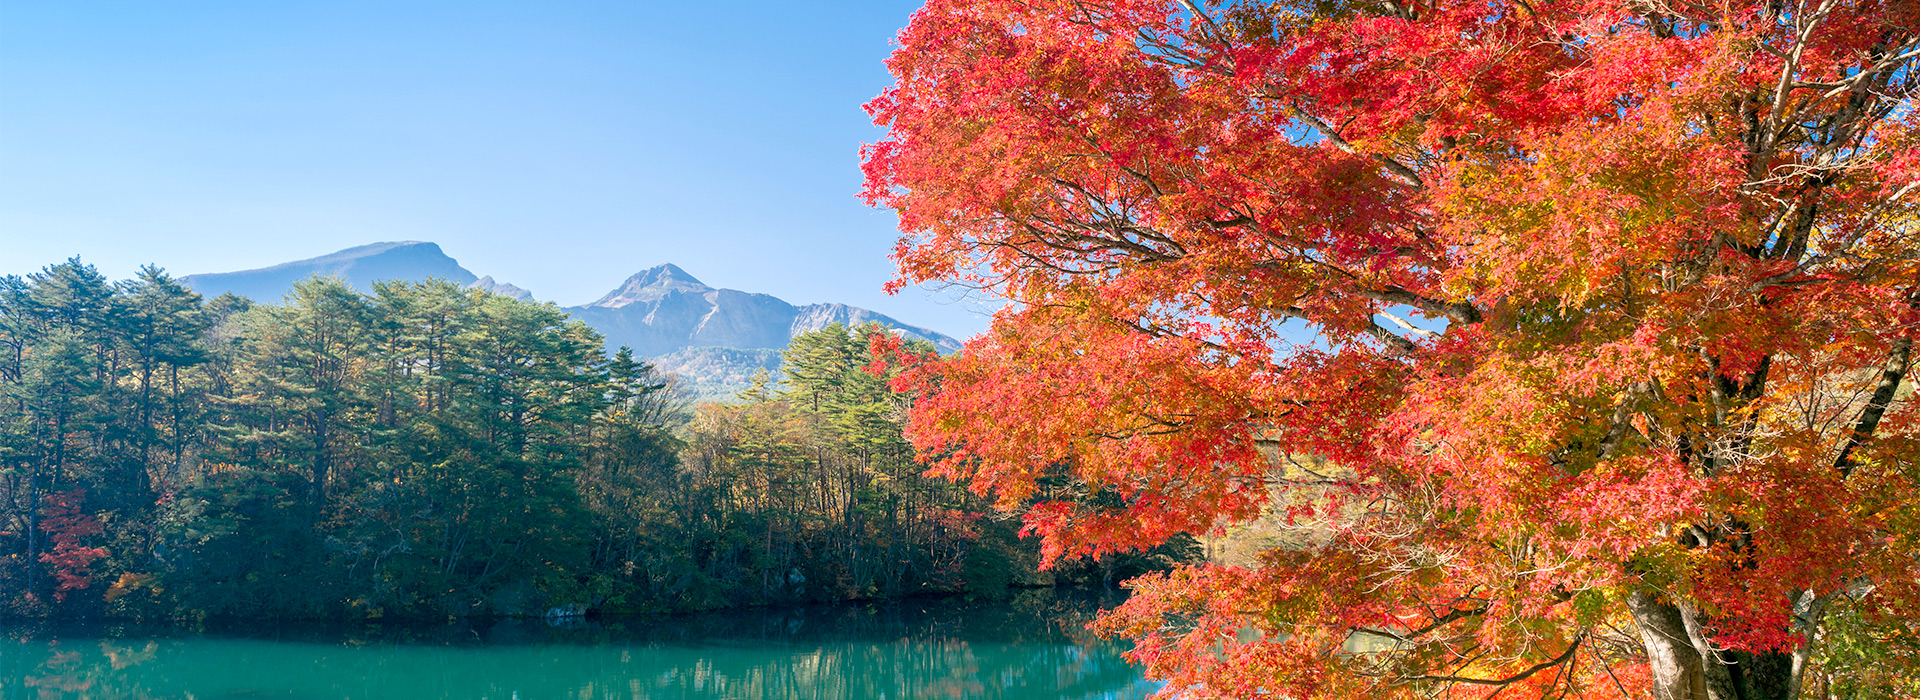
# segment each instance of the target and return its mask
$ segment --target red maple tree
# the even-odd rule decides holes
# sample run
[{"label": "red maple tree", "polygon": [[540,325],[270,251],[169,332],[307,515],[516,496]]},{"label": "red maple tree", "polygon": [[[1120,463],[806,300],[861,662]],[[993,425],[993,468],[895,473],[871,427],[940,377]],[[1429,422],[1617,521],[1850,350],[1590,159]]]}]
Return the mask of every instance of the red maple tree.
[{"label": "red maple tree", "polygon": [[867,200],[899,212],[901,284],[937,281],[978,287],[1012,301],[960,355],[918,364],[899,384],[921,392],[909,433],[935,469],[1021,510],[1052,558],[1136,548],[1261,517],[1284,516],[1290,535],[1250,566],[1203,565],[1133,582],[1133,597],[1101,624],[1138,641],[1135,657],[1184,697],[1630,697],[1739,699],[1797,697],[1804,691],[1914,693],[1920,593],[1920,438],[1905,384],[1920,318],[1919,150],[1920,2],[1859,0],[1585,1],[1294,0],[1205,3],[1138,0],[930,0],[902,33],[890,65],[897,83],[867,107],[888,136],[864,150]]},{"label": "red maple tree", "polygon": [[73,490],[48,494],[44,499],[44,511],[38,527],[47,533],[53,550],[40,554],[40,560],[49,566],[57,581],[54,597],[62,601],[70,591],[84,589],[91,585],[92,579],[88,571],[93,562],[109,554],[104,548],[86,546],[82,540],[101,534],[104,530],[103,525],[97,517],[83,510],[85,490]]}]

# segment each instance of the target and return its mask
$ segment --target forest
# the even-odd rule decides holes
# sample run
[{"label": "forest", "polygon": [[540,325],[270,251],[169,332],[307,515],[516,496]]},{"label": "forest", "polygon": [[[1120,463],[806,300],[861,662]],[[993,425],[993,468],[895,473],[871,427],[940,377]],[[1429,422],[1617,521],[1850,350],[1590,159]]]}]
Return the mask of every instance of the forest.
[{"label": "forest", "polygon": [[981,498],[946,480],[925,477],[900,428],[913,396],[893,391],[868,350],[882,328],[833,326],[794,338],[779,377],[763,376],[735,402],[692,406],[677,396],[672,380],[626,350],[604,353],[601,337],[557,308],[436,281],[386,283],[364,294],[335,279],[308,279],[275,305],[227,295],[205,300],[156,267],[116,283],[76,259],[0,282],[0,616],[347,619],[645,612],[920,595],[1002,596],[1010,586],[1111,583],[1193,549],[1188,544],[1039,571],[1039,552]]}]

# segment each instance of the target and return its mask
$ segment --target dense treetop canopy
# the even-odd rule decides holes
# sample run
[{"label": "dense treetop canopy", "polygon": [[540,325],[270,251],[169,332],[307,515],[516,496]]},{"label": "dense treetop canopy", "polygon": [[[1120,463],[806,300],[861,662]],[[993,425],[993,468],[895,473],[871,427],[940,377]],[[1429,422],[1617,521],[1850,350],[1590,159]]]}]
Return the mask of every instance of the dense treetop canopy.
[{"label": "dense treetop canopy", "polygon": [[[1739,698],[1913,693],[1920,594],[1920,443],[1905,383],[1920,309],[1916,212],[1920,4],[1870,0],[1687,2],[1512,0],[1478,2],[931,0],[899,37],[894,86],[867,106],[888,136],[864,151],[868,200],[899,212],[901,281],[972,284],[1015,301],[959,357],[923,363],[900,382],[923,392],[908,433],[935,468],[1019,508],[1056,557],[1128,549],[1281,511],[1295,529],[1256,566],[1205,566],[1144,580],[1107,628],[1139,639],[1138,657],[1193,697],[1629,696]],[[1307,324],[1323,341],[1294,343],[1288,324]]]}]

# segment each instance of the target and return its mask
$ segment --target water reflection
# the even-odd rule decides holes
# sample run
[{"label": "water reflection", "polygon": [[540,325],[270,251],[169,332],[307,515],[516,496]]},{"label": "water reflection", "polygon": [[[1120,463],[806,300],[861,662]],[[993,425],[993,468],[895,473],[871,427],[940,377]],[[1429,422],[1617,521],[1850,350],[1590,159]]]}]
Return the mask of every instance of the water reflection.
[{"label": "water reflection", "polygon": [[740,698],[896,699],[921,698],[1144,698],[1155,689],[1119,656],[1121,646],[1092,638],[1083,628],[1095,605],[1040,595],[1002,605],[935,601],[579,622],[558,626],[518,620],[435,626],[221,626],[190,632],[122,626],[15,626],[0,629],[0,699],[159,698],[199,700],[257,698],[308,699],[469,698],[494,700]]}]

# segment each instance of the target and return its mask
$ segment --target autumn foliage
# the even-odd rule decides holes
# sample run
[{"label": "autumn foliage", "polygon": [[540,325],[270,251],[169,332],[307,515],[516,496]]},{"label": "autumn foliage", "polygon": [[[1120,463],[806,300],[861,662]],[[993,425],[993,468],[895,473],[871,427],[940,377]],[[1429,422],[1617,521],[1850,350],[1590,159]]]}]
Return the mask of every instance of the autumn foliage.
[{"label": "autumn foliage", "polygon": [[82,509],[85,499],[85,491],[76,490],[50,494],[45,497],[45,514],[37,526],[46,533],[52,550],[39,555],[40,560],[48,566],[57,583],[53,594],[63,601],[70,591],[85,589],[93,583],[89,570],[95,561],[108,555],[107,549],[86,545],[86,541],[103,533],[103,526],[98,518]]},{"label": "autumn foliage", "polygon": [[1253,566],[1208,565],[1135,581],[1135,597],[1101,624],[1138,641],[1137,659],[1186,697],[1570,697],[1749,698],[1914,695],[1920,587],[1920,436],[1907,379],[1920,322],[1919,115],[1920,3],[1864,0],[1657,2],[1308,0],[1249,2],[930,0],[902,33],[890,66],[898,82],[867,107],[889,134],[864,152],[868,200],[899,212],[901,282],[969,285],[1013,301],[961,355],[917,364],[897,385],[920,392],[909,434],[934,471],[969,483],[1024,516],[1054,558],[1134,549],[1280,512],[1293,534]]}]

